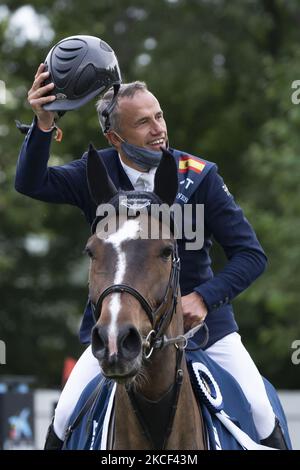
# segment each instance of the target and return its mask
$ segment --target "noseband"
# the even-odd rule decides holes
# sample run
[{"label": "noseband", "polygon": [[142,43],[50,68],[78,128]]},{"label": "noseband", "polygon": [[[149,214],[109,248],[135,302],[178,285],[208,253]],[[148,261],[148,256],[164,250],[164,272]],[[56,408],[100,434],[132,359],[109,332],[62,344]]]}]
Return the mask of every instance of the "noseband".
[{"label": "noseband", "polygon": [[[179,286],[180,262],[177,245],[175,240],[172,262],[172,266],[168,283],[164,297],[159,306],[154,310],[144,296],[134,288],[124,284],[115,284],[108,287],[101,293],[95,306],[92,302],[92,312],[96,323],[101,314],[102,305],[105,298],[112,293],[122,293],[126,292],[133,296],[140,304],[147,315],[152,327],[152,329],[148,335],[145,342],[145,347],[149,348],[151,353],[146,356],[148,358],[154,349],[163,347],[164,343],[164,335],[171,321],[173,315],[176,310]],[[171,298],[170,305],[162,315],[163,310],[168,303]],[[158,323],[156,319],[161,317]]]}]

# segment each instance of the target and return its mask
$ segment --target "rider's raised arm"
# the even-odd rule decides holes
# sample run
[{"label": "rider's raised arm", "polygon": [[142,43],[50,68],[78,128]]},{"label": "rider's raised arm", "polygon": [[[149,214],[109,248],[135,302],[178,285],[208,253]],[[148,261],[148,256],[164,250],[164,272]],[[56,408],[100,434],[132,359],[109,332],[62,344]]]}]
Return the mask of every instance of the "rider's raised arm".
[{"label": "rider's raised arm", "polygon": [[35,115],[33,122],[26,136],[19,155],[16,171],[15,184],[15,188],[18,192],[39,200],[54,203],[67,203],[80,207],[88,217],[87,210],[89,195],[86,180],[86,159],[84,155],[81,160],[76,160],[66,165],[49,167],[48,163],[53,132],[54,113],[43,110],[43,105],[54,100],[55,96],[48,95],[53,87],[53,83],[44,86],[44,82],[48,75],[44,70],[44,65],[40,64],[35,76],[32,86],[28,93],[28,101]]},{"label": "rider's raised arm", "polygon": [[43,132],[37,127],[35,119],[28,133],[22,146],[17,165],[15,181],[15,189],[19,192],[33,198],[47,202],[56,203],[68,203],[79,207],[84,210],[89,196],[86,178],[86,157],[84,156],[80,159],[61,166],[48,166],[48,162],[50,155],[50,149],[52,132]]}]

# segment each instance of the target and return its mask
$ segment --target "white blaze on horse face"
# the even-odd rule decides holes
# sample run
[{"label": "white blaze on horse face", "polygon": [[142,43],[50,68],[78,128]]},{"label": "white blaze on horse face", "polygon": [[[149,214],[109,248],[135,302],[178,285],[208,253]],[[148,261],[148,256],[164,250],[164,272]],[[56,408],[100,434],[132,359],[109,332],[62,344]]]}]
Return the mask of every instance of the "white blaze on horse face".
[{"label": "white blaze on horse face", "polygon": [[[126,271],[126,253],[121,248],[122,242],[140,238],[140,224],[138,220],[125,220],[119,230],[108,237],[105,241],[105,243],[111,243],[116,251],[117,253],[117,257],[116,270],[113,284],[121,284],[124,278]],[[109,307],[111,314],[111,321],[108,330],[109,342],[115,346],[110,354],[116,353],[117,346],[116,345],[116,341],[118,330],[117,325],[117,321],[121,306],[120,297],[120,293],[113,293],[109,303]]]}]

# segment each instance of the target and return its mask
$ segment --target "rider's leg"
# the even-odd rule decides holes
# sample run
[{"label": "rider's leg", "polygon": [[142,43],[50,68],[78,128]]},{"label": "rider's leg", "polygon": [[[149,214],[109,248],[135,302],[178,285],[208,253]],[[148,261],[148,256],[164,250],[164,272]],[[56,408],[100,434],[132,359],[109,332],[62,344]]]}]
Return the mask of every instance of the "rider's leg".
[{"label": "rider's leg", "polygon": [[231,374],[237,381],[241,387],[251,407],[254,422],[260,439],[266,439],[273,432],[275,424],[275,416],[267,395],[263,381],[259,372],[249,354],[242,343],[239,333],[232,333],[218,341],[206,350],[206,353],[218,364]]},{"label": "rider's leg", "polygon": [[55,410],[53,425],[55,433],[59,439],[63,439],[69,420],[77,402],[82,392],[86,386],[94,377],[100,373],[100,367],[98,361],[93,355],[91,350],[91,346],[89,346],[80,357],[72,371],[62,392]]}]

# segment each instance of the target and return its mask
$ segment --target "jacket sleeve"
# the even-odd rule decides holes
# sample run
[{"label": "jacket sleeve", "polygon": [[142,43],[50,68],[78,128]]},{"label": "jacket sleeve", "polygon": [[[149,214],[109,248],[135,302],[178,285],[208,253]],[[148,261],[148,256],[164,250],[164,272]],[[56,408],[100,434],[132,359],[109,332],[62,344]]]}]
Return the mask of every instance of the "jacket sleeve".
[{"label": "jacket sleeve", "polygon": [[41,132],[34,121],[25,139],[20,152],[17,164],[15,182],[15,188],[18,192],[42,201],[54,203],[65,203],[77,206],[85,212],[88,205],[89,195],[88,187],[86,179],[86,154],[80,159],[64,165],[48,167],[48,162],[50,155],[50,149],[52,132]]},{"label": "jacket sleeve", "polygon": [[204,203],[204,218],[205,228],[215,239],[222,247],[228,260],[224,268],[212,278],[194,289],[197,292],[202,296],[209,310],[214,310],[229,302],[248,287],[264,270],[266,266],[267,260],[266,256],[259,242],[253,229],[240,208],[235,202],[233,197],[229,192],[222,178],[218,175],[216,165],[207,175],[199,193],[198,203]]}]

